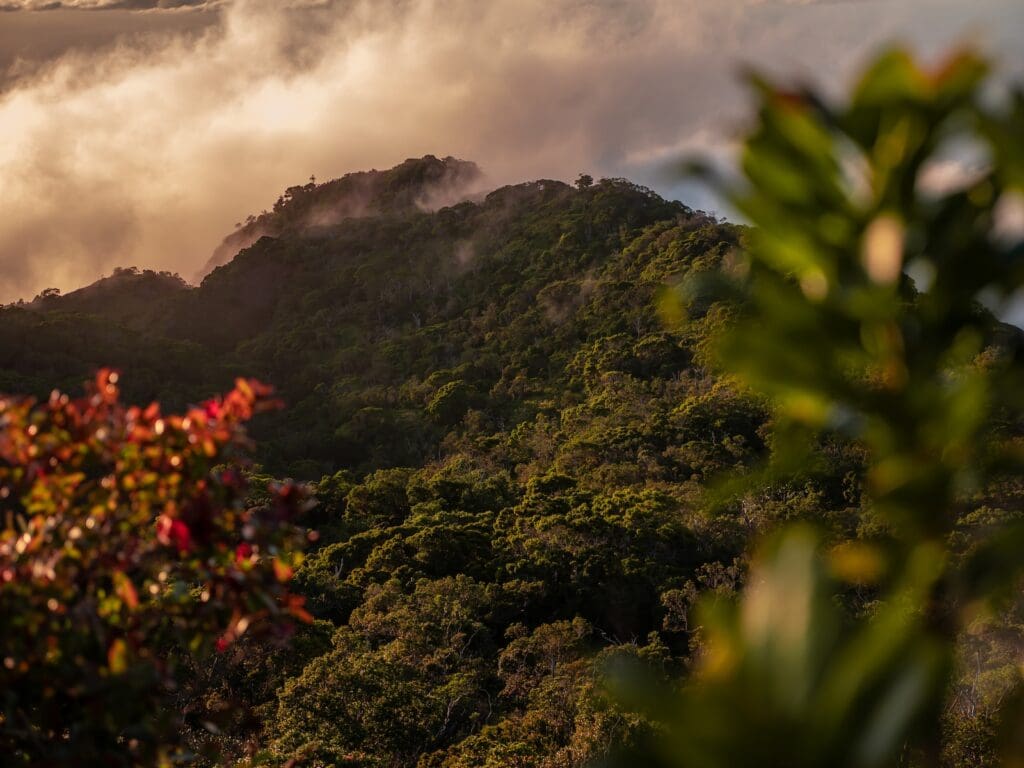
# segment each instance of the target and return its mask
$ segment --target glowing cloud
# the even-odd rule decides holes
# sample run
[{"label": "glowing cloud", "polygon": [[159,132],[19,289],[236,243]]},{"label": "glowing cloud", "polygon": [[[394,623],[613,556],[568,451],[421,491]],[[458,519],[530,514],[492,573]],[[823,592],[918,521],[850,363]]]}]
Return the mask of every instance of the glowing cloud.
[{"label": "glowing cloud", "polygon": [[[417,0],[282,3],[263,0],[215,3],[66,0],[62,5],[101,10],[50,12],[90,16],[125,14],[106,8],[200,6],[206,9],[148,10],[189,19],[187,33],[130,35],[99,48],[75,48],[21,74],[15,65],[0,98],[0,301],[31,296],[45,287],[73,288],[127,263],[194,274],[234,223],[269,206],[283,189],[314,174],[324,179],[429,153],[478,161],[494,184],[540,177],[574,178],[579,171],[622,176],[666,189],[657,172],[665,162],[694,147],[721,153],[744,104],[733,73],[739,60],[837,83],[869,48],[897,34],[932,49],[971,31],[1003,56],[1008,71],[1024,71],[1017,42],[1024,34],[1024,20],[1015,0],[979,0],[969,7],[955,0],[819,3],[742,0],[498,0],[494,2]],[[23,0],[7,6],[41,7],[47,3]]]}]

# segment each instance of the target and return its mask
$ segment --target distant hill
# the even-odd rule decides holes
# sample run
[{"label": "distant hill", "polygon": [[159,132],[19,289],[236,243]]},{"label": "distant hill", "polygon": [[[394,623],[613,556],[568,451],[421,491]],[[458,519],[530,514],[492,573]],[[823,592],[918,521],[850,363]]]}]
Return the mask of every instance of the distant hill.
[{"label": "distant hill", "polygon": [[155,321],[151,314],[167,300],[183,291],[189,290],[191,286],[177,274],[147,270],[141,271],[133,267],[116,269],[111,276],[102,278],[90,285],[63,295],[51,292],[45,292],[27,305],[28,309],[50,312],[54,311],[95,315],[122,322],[132,326],[144,326]]},{"label": "distant hill", "polygon": [[389,170],[351,173],[320,185],[312,181],[305,185],[289,187],[278,200],[271,211],[252,216],[223,240],[199,274],[200,279],[263,236],[277,236],[286,232],[298,233],[339,223],[345,219],[386,214],[397,215],[435,209],[462,200],[480,182],[482,175],[476,164],[449,157],[442,159],[429,155],[419,159],[411,159]]}]

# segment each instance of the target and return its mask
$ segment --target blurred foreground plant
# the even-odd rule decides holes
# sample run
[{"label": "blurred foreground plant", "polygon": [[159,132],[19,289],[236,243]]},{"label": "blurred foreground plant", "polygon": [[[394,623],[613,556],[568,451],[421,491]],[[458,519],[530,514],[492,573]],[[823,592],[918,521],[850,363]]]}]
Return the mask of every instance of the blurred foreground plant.
[{"label": "blurred foreground plant", "polygon": [[310,621],[300,599],[286,589],[304,536],[294,521],[307,503],[303,489],[289,484],[272,486],[266,506],[246,508],[247,483],[239,468],[248,446],[242,425],[257,411],[273,406],[265,387],[242,379],[231,393],[180,416],[163,416],[156,404],[143,409],[120,404],[116,373],[101,370],[85,397],[76,400],[55,391],[48,402],[9,398],[0,399],[0,760],[6,766],[155,765],[167,762],[180,740],[180,717],[166,706],[180,659],[223,650],[245,632],[287,632],[293,620]]},{"label": "blurred foreground plant", "polygon": [[[759,117],[742,150],[743,185],[725,186],[729,199],[751,224],[745,249],[726,274],[709,277],[737,306],[714,348],[719,365],[745,385],[771,396],[776,406],[771,464],[754,482],[814,471],[814,451],[822,433],[851,440],[866,451],[865,538],[829,549],[810,528],[798,526],[777,533],[754,557],[747,587],[736,605],[707,602],[698,611],[704,649],[695,673],[679,696],[667,695],[654,703],[665,733],[649,761],[655,764],[695,766],[872,766],[940,763],[940,717],[952,677],[955,641],[962,629],[1018,589],[1024,557],[1024,521],[994,525],[963,558],[954,556],[948,541],[969,493],[1019,473],[1024,450],[1020,435],[1024,384],[1019,332],[997,322],[983,304],[1005,310],[1024,282],[1024,196],[1024,97],[1019,91],[995,105],[984,88],[987,64],[972,53],[959,53],[934,70],[926,70],[899,49],[882,55],[868,68],[846,104],[828,105],[813,92],[785,90],[753,78],[760,100]],[[854,583],[878,594],[869,618],[855,619],[841,611],[839,596]],[[1009,703],[1005,708],[1006,765],[1024,765],[1023,720],[1014,721]],[[973,166],[940,185],[936,179],[963,157]]]}]

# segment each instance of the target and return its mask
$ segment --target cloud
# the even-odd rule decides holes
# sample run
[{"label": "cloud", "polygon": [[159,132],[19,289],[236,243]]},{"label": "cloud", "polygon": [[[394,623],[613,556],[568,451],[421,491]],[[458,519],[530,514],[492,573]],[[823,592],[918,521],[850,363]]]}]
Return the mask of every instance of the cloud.
[{"label": "cloud", "polygon": [[[232,2],[232,0],[9,0],[0,3],[0,11],[7,10],[14,11],[19,10],[42,11],[65,9],[96,10],[123,9],[138,10],[164,10],[184,7],[193,8],[216,8]],[[868,0],[738,0],[741,4],[752,5],[803,5],[864,2]],[[281,0],[281,4],[291,7],[327,7],[335,4],[335,0]]]},{"label": "cloud", "polygon": [[104,55],[118,46],[129,46],[160,50],[169,38],[195,37],[205,29],[219,23],[219,13],[199,9],[182,7],[177,9],[138,12],[119,9],[106,9],[98,11],[55,9],[44,12],[14,12],[0,14],[0,95],[16,83],[24,87],[30,79],[52,65],[55,59],[68,54],[76,55],[78,62],[88,65],[88,58]]},{"label": "cloud", "polygon": [[[494,184],[540,177],[574,178],[578,172],[626,176],[670,192],[676,189],[659,174],[665,163],[691,148],[726,153],[745,101],[734,77],[737,61],[753,62],[779,72],[812,75],[835,87],[870,48],[896,34],[934,50],[971,28],[1013,68],[1024,70],[1016,44],[1024,30],[1015,0],[979,0],[968,7],[955,0],[902,0],[812,4],[742,0],[418,0],[283,3],[266,0],[237,0],[212,13],[185,13],[198,19],[172,33],[120,35],[98,47],[76,47],[17,73],[0,95],[0,301],[30,296],[45,287],[73,288],[126,263],[193,274],[236,221],[269,206],[283,189],[312,175],[324,179],[429,153],[478,161]],[[51,13],[122,19],[153,16],[114,10],[86,14],[64,10]],[[49,17],[50,13],[12,14],[6,17]]]},{"label": "cloud", "polygon": [[222,0],[9,0],[0,3],[0,11],[50,11],[66,9],[85,10],[165,10],[181,8],[213,8],[222,4]]}]

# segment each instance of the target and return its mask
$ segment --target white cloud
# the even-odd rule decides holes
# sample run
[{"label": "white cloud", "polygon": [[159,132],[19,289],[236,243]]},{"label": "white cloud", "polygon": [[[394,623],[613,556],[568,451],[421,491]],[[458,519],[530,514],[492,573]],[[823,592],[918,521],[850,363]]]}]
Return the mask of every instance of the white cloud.
[{"label": "white cloud", "polygon": [[5,0],[0,0],[0,10],[11,11],[51,11],[60,9],[99,10],[125,9],[132,10],[165,10],[181,8],[212,8],[223,4],[224,0]]},{"label": "white cloud", "polygon": [[0,301],[31,295],[46,286],[75,287],[122,263],[194,272],[235,221],[268,206],[282,189],[313,174],[323,179],[424,154],[452,154],[479,162],[495,183],[539,177],[573,178],[579,171],[623,176],[667,189],[659,169],[677,150],[697,146],[722,154],[743,112],[743,96],[733,77],[738,60],[838,83],[877,42],[898,34],[933,50],[974,27],[1011,68],[1023,69],[1016,42],[1024,31],[1015,0],[979,0],[969,8],[953,0],[797,4],[748,0],[506,0],[405,0],[301,3],[301,10],[268,0],[241,0],[222,9],[219,22],[188,37],[146,37],[98,52],[72,52],[0,93]]}]

